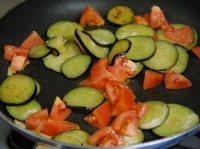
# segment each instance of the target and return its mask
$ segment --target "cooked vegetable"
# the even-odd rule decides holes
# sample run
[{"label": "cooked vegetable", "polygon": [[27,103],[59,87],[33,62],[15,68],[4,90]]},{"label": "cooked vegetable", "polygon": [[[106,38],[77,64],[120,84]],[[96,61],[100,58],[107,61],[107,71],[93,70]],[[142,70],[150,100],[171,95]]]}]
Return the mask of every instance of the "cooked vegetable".
[{"label": "cooked vegetable", "polygon": [[117,56],[124,55],[131,49],[132,45],[132,44],[129,40],[125,39],[120,39],[122,40],[118,40],[113,46],[110,51],[108,55],[108,60],[109,64],[113,64],[114,62],[115,57]]},{"label": "cooked vegetable", "polygon": [[106,17],[108,21],[115,24],[122,25],[128,24],[133,22],[134,14],[133,10],[131,10],[131,8],[127,6],[123,6],[119,5],[121,6],[116,6],[109,10]]},{"label": "cooked vegetable", "polygon": [[82,26],[75,22],[69,21],[60,21],[53,23],[47,30],[47,37],[52,38],[56,36],[61,36],[65,38],[70,41],[74,41],[74,32],[77,27],[80,30],[84,30]]},{"label": "cooked vegetable", "polygon": [[65,61],[62,65],[61,70],[64,75],[69,78],[75,78],[83,74],[88,68],[91,62],[91,58],[90,56],[81,54],[82,55],[77,55],[70,58]]},{"label": "cooked vegetable", "polygon": [[140,35],[136,36],[132,36],[125,38],[132,42],[130,50],[125,54],[125,57],[131,60],[135,60],[135,61],[139,60],[143,60],[148,58],[152,56],[155,53],[156,49],[156,45],[153,39],[149,36],[142,36]]},{"label": "cooked vegetable", "polygon": [[25,102],[26,102],[33,97],[34,98],[36,94],[36,86],[34,81],[31,77],[24,75],[16,74],[6,78],[2,83],[0,86],[0,99],[7,104],[21,104]]},{"label": "cooked vegetable", "polygon": [[102,58],[108,55],[109,51],[109,48],[107,47],[97,45],[90,37],[90,36],[82,32],[81,30],[77,29],[75,31],[75,39],[76,41],[83,53],[86,53],[94,56],[98,58]]},{"label": "cooked vegetable", "polygon": [[131,136],[125,136],[123,135],[121,136],[123,140],[127,146],[138,144],[142,143],[144,140],[144,134],[142,130],[140,129],[138,129],[137,135]]},{"label": "cooked vegetable", "polygon": [[51,50],[48,48],[47,48],[45,44],[37,46],[36,46],[30,49],[28,55],[30,58],[41,58],[45,56],[49,53],[50,53]]},{"label": "cooked vegetable", "polygon": [[200,59],[200,46],[197,46],[192,48],[192,52]]},{"label": "cooked vegetable", "polygon": [[167,119],[162,124],[157,127],[152,129],[152,131],[156,134],[160,136],[165,137],[171,136],[176,134],[179,133],[183,132],[195,126],[199,123],[199,116],[193,111],[189,108],[182,105],[171,103],[169,105],[168,103],[169,111],[169,115]]},{"label": "cooked vegetable", "polygon": [[93,88],[89,87],[80,87],[76,88],[70,91],[63,97],[63,101],[65,101],[67,105],[71,106],[75,106],[90,108],[94,108],[101,104],[103,102],[104,98],[103,94],[99,91]]},{"label": "cooked vegetable", "polygon": [[15,106],[11,106],[7,105],[6,108],[10,115],[16,119],[23,121],[29,116],[34,113],[42,109],[41,108],[40,102],[39,104],[36,100],[33,100],[28,103],[24,105],[18,106],[19,105]]},{"label": "cooked vegetable", "polygon": [[131,23],[131,24],[124,25],[118,28],[115,33],[116,37],[118,40],[121,39],[131,36],[141,35],[145,35],[154,36],[155,34],[155,30],[154,30],[148,26],[139,24],[135,24]]},{"label": "cooked vegetable", "polygon": [[145,66],[151,69],[156,70],[164,70],[169,68],[175,65],[177,61],[178,57],[178,53],[179,54],[175,46],[169,42],[167,41],[161,40],[157,40],[156,42],[155,40],[156,46],[156,50],[154,55],[148,59],[141,62],[145,65]]},{"label": "cooked vegetable", "polygon": [[86,132],[86,131],[74,129],[75,130],[70,130],[57,135],[58,136],[56,136],[52,139],[59,142],[68,143],[66,144],[81,145],[87,145],[88,138],[91,136]]},{"label": "cooked vegetable", "polygon": [[167,104],[161,101],[151,100],[153,101],[149,101],[145,102],[149,108],[148,109],[147,113],[145,114],[143,118],[139,119],[139,128],[144,129],[151,129],[156,127],[163,123],[167,118],[169,113],[169,109]]}]

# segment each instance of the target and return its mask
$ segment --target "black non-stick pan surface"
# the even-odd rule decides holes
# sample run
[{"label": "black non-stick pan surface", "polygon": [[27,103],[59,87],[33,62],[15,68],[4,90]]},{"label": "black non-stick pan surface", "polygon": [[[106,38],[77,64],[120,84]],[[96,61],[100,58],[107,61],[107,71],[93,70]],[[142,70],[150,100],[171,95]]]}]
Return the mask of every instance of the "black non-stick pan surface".
[{"label": "black non-stick pan surface", "polygon": [[[156,5],[162,9],[169,23],[182,23],[190,25],[200,33],[200,1],[196,0],[188,1],[190,0],[167,0],[165,1],[157,0],[83,0],[28,0],[19,5],[1,18],[0,23],[0,83],[7,77],[7,69],[10,63],[3,58],[3,48],[5,44],[7,44],[19,46],[25,37],[34,30],[38,32],[45,41],[47,39],[46,34],[47,28],[56,21],[67,20],[79,22],[81,13],[86,6],[90,5],[97,9],[104,19],[108,10],[117,5],[126,5],[132,8],[136,15],[141,15],[150,10],[151,6]],[[193,84],[191,88],[176,90],[166,90],[164,84],[162,83],[158,86],[145,91],[142,89],[143,73],[136,79],[131,81],[129,85],[137,96],[136,101],[159,100],[169,103],[176,103],[184,105],[190,108],[200,115],[200,60],[189,50],[190,59],[189,57],[189,62],[187,70],[182,74],[192,81]],[[67,92],[76,87],[80,81],[88,77],[87,73],[76,79],[68,79],[61,74],[57,73],[45,68],[41,60],[36,60],[30,59],[31,63],[21,73],[31,76],[41,84],[42,89],[41,93],[37,99],[41,104],[43,108],[49,107],[49,111],[56,96],[63,97]],[[175,137],[163,139],[153,136],[150,131],[145,131],[145,143],[130,147],[131,148],[152,148],[163,148],[168,147],[179,142],[180,139],[187,137],[196,133],[200,130],[200,125],[195,128]],[[13,119],[7,112],[4,104],[0,102],[0,114],[12,127],[23,135],[36,142],[45,142],[45,143],[61,147],[80,148],[72,145],[58,143],[38,136],[25,129],[19,127],[12,123]],[[87,115],[83,112],[79,112],[75,111],[69,118],[69,120],[80,125],[82,129],[92,134],[96,129],[84,122],[83,117]],[[100,27],[108,29],[114,32],[116,31],[117,27],[106,22],[105,26]],[[92,28],[86,28],[87,31]],[[200,45],[199,40],[197,45]]]}]

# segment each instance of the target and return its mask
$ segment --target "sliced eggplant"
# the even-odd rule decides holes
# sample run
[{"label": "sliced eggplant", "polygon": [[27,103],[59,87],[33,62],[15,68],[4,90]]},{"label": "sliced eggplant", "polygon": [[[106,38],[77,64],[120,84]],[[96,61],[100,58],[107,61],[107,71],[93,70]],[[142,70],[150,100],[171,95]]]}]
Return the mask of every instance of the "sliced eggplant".
[{"label": "sliced eggplant", "polygon": [[131,60],[136,60],[134,61],[142,60],[146,59],[150,57],[155,53],[156,47],[154,40],[153,41],[152,37],[148,36],[143,36],[140,35],[136,36],[131,36],[126,38],[126,39],[130,40],[132,44],[131,48],[125,55],[125,57]]},{"label": "sliced eggplant", "polygon": [[154,30],[150,27],[145,25],[139,24],[135,24],[131,23],[131,24],[124,25],[120,27],[116,30],[115,35],[118,40],[121,39],[123,39],[130,36],[142,35],[146,35],[153,36],[155,35],[155,30]]},{"label": "sliced eggplant", "polygon": [[10,76],[5,79],[0,86],[0,97],[1,101],[9,105],[20,105],[25,103],[32,99],[34,97],[35,97],[37,91],[36,86],[34,81],[35,80],[30,77],[25,75],[18,74],[17,74]]},{"label": "sliced eggplant", "polygon": [[84,28],[79,24],[75,22],[69,21],[60,21],[53,23],[47,30],[47,36],[48,38],[52,38],[57,36],[61,36],[65,38],[70,41],[74,41],[74,32],[77,27],[80,30],[84,30]]},{"label": "sliced eggplant", "polygon": [[88,68],[91,62],[91,57],[89,55],[79,54],[81,55],[77,55],[72,57],[68,59],[62,64],[62,69],[61,67],[62,72],[66,77],[70,78],[74,78],[78,77],[84,73]]},{"label": "sliced eggplant", "polygon": [[113,34],[110,30],[104,29],[97,29],[89,31],[85,31],[83,32],[87,34],[91,37],[90,38],[94,40],[94,42],[95,42],[101,46],[104,46],[112,44],[115,42],[116,38],[114,34],[114,32]]},{"label": "sliced eggplant", "polygon": [[75,40],[79,46],[83,53],[87,54],[92,55],[98,58],[102,58],[108,55],[109,51],[109,47],[101,46],[97,45],[90,37],[91,36],[89,36],[81,31],[82,30],[76,29],[75,32]]},{"label": "sliced eggplant", "polygon": [[82,53],[77,45],[73,42],[67,42],[64,46],[65,50],[64,48],[65,51],[57,56],[53,55],[54,54],[49,54],[49,55],[43,58],[44,65],[48,68],[53,70],[57,72],[61,72],[61,68],[63,63],[69,58],[76,55],[81,54],[82,54]]},{"label": "sliced eggplant", "polygon": [[67,39],[61,36],[56,36],[52,38],[51,38],[46,41],[46,46],[57,50],[59,53],[60,54],[64,52],[65,50],[64,44],[67,42]]},{"label": "sliced eggplant", "polygon": [[96,107],[100,105],[104,100],[104,97],[102,93],[96,89],[89,87],[79,87],[70,91],[63,97],[63,101],[67,103],[66,104],[67,106],[76,107],[83,107],[91,109]]},{"label": "sliced eggplant", "polygon": [[132,44],[129,40],[125,39],[120,39],[122,40],[118,40],[113,46],[110,51],[108,55],[108,60],[109,64],[112,64],[114,60],[115,56],[125,55],[131,48]]},{"label": "sliced eggplant", "polygon": [[178,59],[178,54],[179,54],[175,46],[171,43],[167,41],[161,40],[157,40],[156,42],[155,40],[156,46],[156,50],[153,56],[146,60],[142,61],[143,64],[147,67],[154,70],[164,70],[170,68],[175,65]]},{"label": "sliced eggplant", "polygon": [[47,48],[45,44],[42,45],[36,46],[30,49],[28,55],[30,58],[41,58],[45,56],[52,51],[48,48]]},{"label": "sliced eggplant", "polygon": [[138,129],[138,131],[137,135],[131,136],[127,136],[125,135],[121,136],[123,140],[127,146],[138,144],[142,143],[144,140],[144,134],[142,130],[140,129]]},{"label": "sliced eggplant", "polygon": [[134,13],[132,9],[130,7],[126,6],[118,5],[120,6],[116,6],[109,10],[107,14],[107,16],[106,16],[108,21],[114,24],[121,25],[123,25],[128,24],[133,22],[134,17]]}]

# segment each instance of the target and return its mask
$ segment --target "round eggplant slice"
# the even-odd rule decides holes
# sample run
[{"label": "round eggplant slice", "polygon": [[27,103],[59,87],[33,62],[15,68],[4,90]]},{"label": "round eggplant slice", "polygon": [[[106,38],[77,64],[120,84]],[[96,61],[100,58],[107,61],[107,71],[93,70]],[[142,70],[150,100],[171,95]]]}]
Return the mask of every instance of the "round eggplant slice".
[{"label": "round eggplant slice", "polygon": [[95,43],[90,37],[90,36],[81,31],[82,30],[76,29],[75,32],[75,40],[76,42],[79,46],[83,53],[95,56],[97,58],[102,58],[108,55],[109,51],[109,47],[104,46],[100,46]]},{"label": "round eggplant slice", "polygon": [[107,16],[107,20],[112,23],[115,24],[119,25],[123,25],[127,24],[132,23],[134,18],[134,13],[132,9],[131,11],[131,8],[127,6],[123,6],[119,5],[119,6],[114,7],[108,11]]},{"label": "round eggplant slice", "polygon": [[116,39],[115,35],[110,30],[104,29],[96,29],[94,30],[88,31],[84,31],[84,33],[88,34],[92,40],[98,44],[98,45],[103,46],[109,45],[114,43]]},{"label": "round eggplant slice", "polygon": [[64,96],[63,101],[67,103],[66,104],[67,106],[76,107],[82,107],[91,108],[89,109],[94,108],[101,104],[104,100],[104,97],[102,93],[96,89],[89,87],[79,87],[74,89],[69,92]]},{"label": "round eggplant slice", "polygon": [[120,39],[122,40],[118,40],[113,46],[108,55],[108,60],[109,64],[112,64],[114,60],[115,56],[125,55],[131,48],[132,43],[128,40],[126,39]]},{"label": "round eggplant slice", "polygon": [[18,74],[16,74],[9,77],[8,77],[4,80],[0,86],[0,99],[5,103],[11,105],[17,105],[22,104],[26,102],[27,102],[34,97],[35,97],[37,91],[35,82],[33,81],[35,80],[30,77],[25,75]]},{"label": "round eggplant slice", "polygon": [[45,44],[43,45],[36,46],[30,49],[28,55],[30,58],[41,58],[45,56],[52,51],[48,48],[47,48]]}]

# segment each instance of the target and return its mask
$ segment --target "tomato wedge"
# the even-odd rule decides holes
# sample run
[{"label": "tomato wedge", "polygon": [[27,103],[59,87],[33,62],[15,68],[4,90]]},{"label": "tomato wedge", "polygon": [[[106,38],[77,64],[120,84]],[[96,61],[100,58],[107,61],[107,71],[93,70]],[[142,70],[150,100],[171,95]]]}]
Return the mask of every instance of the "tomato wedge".
[{"label": "tomato wedge", "polygon": [[79,86],[92,87],[99,90],[104,90],[104,84],[105,84],[103,80],[101,80],[98,84],[94,84],[91,80],[90,76],[89,78],[88,78],[84,80],[79,83]]},{"label": "tomato wedge", "polygon": [[111,126],[117,133],[121,135],[132,136],[136,135],[138,131],[138,122],[137,115],[136,111],[132,110],[128,110],[130,111],[126,111],[122,113],[115,118],[111,124]]},{"label": "tomato wedge", "polygon": [[165,74],[164,81],[166,89],[180,89],[187,88],[192,86],[192,82],[181,74],[179,73],[177,73],[171,69],[167,69]]},{"label": "tomato wedge", "polygon": [[98,130],[90,136],[88,140],[88,144],[93,146],[96,145],[100,146],[101,147],[122,146],[124,145],[124,141],[123,140],[112,128],[113,127],[107,126],[109,127],[105,127]]},{"label": "tomato wedge", "polygon": [[79,125],[73,123],[68,121],[58,121],[44,120],[42,123],[42,127],[41,132],[45,134],[50,136],[54,136],[59,134],[65,131],[73,129],[80,129]]},{"label": "tomato wedge", "polygon": [[111,109],[109,101],[106,101],[98,107],[90,114],[86,117],[84,119],[85,121],[94,126],[98,128],[102,128],[108,126],[110,122],[111,116]]},{"label": "tomato wedge", "polygon": [[43,109],[35,113],[34,113],[28,117],[25,121],[26,127],[29,129],[33,130],[40,126],[41,127],[44,120],[47,120],[49,117],[48,113],[48,109],[46,108],[47,109]]},{"label": "tomato wedge", "polygon": [[90,6],[87,6],[83,11],[81,15],[80,21],[80,25],[84,27],[87,25],[90,26],[100,26],[104,25],[105,21],[104,20],[101,16],[97,10]]},{"label": "tomato wedge", "polygon": [[135,14],[133,22],[136,24],[149,25],[149,24],[145,17],[144,16],[136,15]]},{"label": "tomato wedge", "polygon": [[4,58],[7,60],[11,61],[13,57],[14,53],[13,49],[17,46],[9,45],[5,45],[4,48]]},{"label": "tomato wedge", "polygon": [[190,27],[191,26],[185,26],[181,28],[177,29],[176,29],[172,26],[167,26],[169,27],[164,26],[163,28],[164,34],[167,38],[171,39],[173,42],[184,46],[189,45],[193,43],[193,33]]},{"label": "tomato wedge", "polygon": [[145,74],[143,84],[143,88],[144,90],[157,86],[159,84],[160,84],[164,77],[164,74],[160,73],[150,70],[145,70]]},{"label": "tomato wedge", "polygon": [[192,48],[192,52],[200,59],[200,46],[197,46]]},{"label": "tomato wedge", "polygon": [[138,102],[133,108],[136,112],[137,113],[137,117],[140,118],[144,117],[144,115],[145,115],[149,108],[147,104],[140,102]]},{"label": "tomato wedge", "polygon": [[161,11],[160,7],[154,5],[154,6],[151,7],[151,11],[150,14],[147,14],[143,17],[147,18],[145,19],[150,21],[149,23],[151,28],[155,29],[159,28],[164,25],[168,24],[168,23],[167,19],[166,19],[164,14],[162,10]]},{"label": "tomato wedge", "polygon": [[48,117],[52,120],[56,121],[60,121],[66,119],[71,113],[72,112],[71,109],[67,108],[64,102],[57,96],[55,100],[50,113],[50,117]]},{"label": "tomato wedge", "polygon": [[44,41],[36,31],[34,31],[30,33],[22,43],[20,46],[21,47],[25,48],[30,49],[38,45],[41,45],[45,43]]}]

